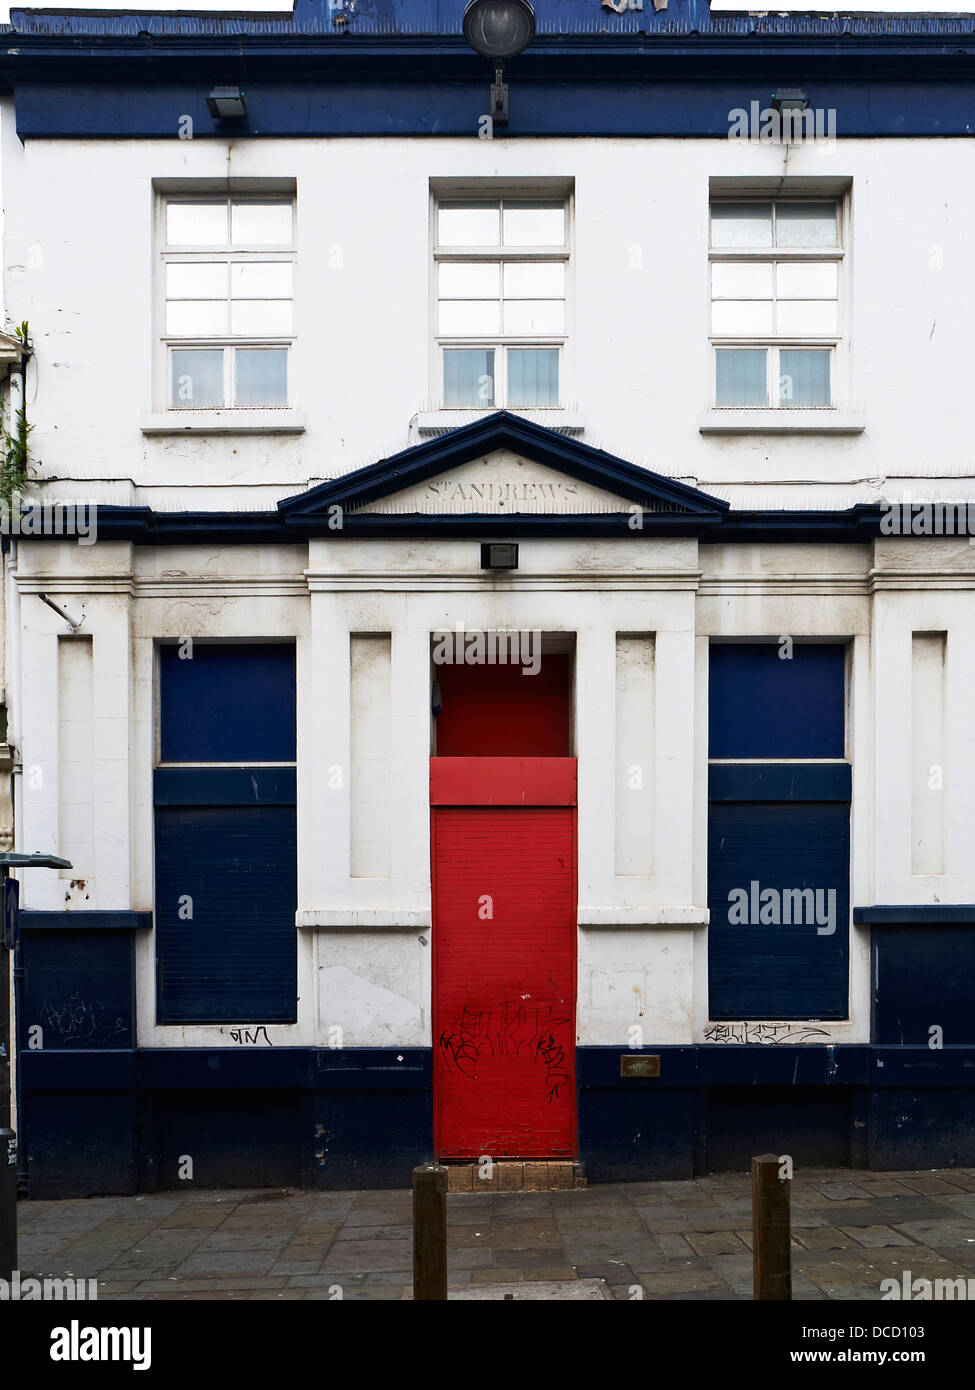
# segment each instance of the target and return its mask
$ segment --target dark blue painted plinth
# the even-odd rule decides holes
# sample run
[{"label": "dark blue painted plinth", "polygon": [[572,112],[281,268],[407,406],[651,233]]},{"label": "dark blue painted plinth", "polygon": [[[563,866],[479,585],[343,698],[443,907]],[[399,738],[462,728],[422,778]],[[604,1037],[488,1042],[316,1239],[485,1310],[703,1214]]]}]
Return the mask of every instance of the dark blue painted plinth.
[{"label": "dark blue painted plinth", "polygon": [[[334,1189],[409,1187],[412,1167],[433,1157],[432,1057],[429,1049],[310,1049],[248,1046],[217,1049],[53,1049],[22,1054],[25,1126],[32,1198],[48,1198],[200,1187],[280,1186]],[[644,1047],[661,1060],[659,1078],[621,1078],[619,1047],[589,1047],[577,1049],[579,1148],[590,1182],[684,1179],[712,1171],[745,1171],[753,1153],[789,1153],[797,1166],[821,1165],[884,1169],[975,1165],[975,1047],[843,1046],[715,1043],[696,1047]],[[179,1177],[186,1158],[192,1159],[192,1179]]]}]

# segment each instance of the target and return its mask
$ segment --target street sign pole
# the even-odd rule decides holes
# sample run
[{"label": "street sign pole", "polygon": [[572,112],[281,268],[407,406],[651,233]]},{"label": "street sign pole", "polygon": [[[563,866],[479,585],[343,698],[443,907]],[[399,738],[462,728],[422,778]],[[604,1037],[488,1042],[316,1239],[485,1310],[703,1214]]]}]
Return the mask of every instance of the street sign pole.
[{"label": "street sign pole", "polygon": [[10,1010],[11,988],[11,960],[19,940],[19,883],[10,877],[10,869],[28,867],[72,868],[70,861],[51,855],[2,852],[0,856],[0,890],[2,894],[2,933],[0,937],[0,1278],[10,1281],[17,1264],[17,1137],[11,1126],[12,1110],[11,1025]]},{"label": "street sign pole", "polygon": [[4,935],[0,976],[0,1078],[0,1278],[10,1281],[17,1259],[16,1201],[17,1197],[17,1157],[16,1136],[11,1126],[11,1061],[10,1014],[11,980],[10,968],[12,949],[7,942],[7,896],[11,880],[5,866],[1,878],[4,903]]}]

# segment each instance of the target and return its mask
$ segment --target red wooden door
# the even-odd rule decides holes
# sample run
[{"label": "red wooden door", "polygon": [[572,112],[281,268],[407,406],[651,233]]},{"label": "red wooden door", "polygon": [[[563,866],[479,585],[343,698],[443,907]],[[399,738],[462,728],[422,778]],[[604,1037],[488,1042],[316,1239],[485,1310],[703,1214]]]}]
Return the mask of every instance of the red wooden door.
[{"label": "red wooden door", "polygon": [[442,1159],[569,1158],[576,1152],[575,1086],[576,868],[575,804],[544,804],[551,801],[574,802],[575,764],[573,759],[434,759],[432,763],[435,1086],[437,1150]]}]

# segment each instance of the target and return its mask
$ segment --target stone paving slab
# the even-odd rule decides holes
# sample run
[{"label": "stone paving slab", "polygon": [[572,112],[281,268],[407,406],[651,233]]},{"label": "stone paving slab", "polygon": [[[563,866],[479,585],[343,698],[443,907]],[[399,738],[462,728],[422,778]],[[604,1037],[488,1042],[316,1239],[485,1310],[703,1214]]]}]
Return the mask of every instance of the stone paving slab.
[{"label": "stone paving slab", "polygon": [[[412,1208],[409,1190],[353,1192],[195,1190],[130,1197],[19,1203],[21,1277],[98,1277],[100,1298],[113,1300],[280,1299],[399,1301],[412,1286]],[[493,1288],[515,1289],[519,1298],[566,1297],[564,1286],[574,1290],[598,1281],[602,1298],[674,1301],[751,1300],[751,1208],[749,1174],[743,1172],[674,1182],[609,1184],[575,1190],[451,1193],[447,1201],[450,1288],[490,1302]],[[975,1169],[878,1173],[820,1168],[798,1172],[792,1186],[794,1300],[878,1301],[881,1280],[910,1270],[914,1278],[975,1278]]]},{"label": "stone paving slab", "polygon": [[[531,1283],[520,1283],[514,1286],[505,1283],[470,1286],[448,1286],[448,1301],[557,1300],[595,1301],[611,1299],[612,1295],[604,1282],[598,1279],[577,1279],[572,1281],[538,1281]],[[402,1294],[403,1299],[412,1299],[412,1287]]]}]

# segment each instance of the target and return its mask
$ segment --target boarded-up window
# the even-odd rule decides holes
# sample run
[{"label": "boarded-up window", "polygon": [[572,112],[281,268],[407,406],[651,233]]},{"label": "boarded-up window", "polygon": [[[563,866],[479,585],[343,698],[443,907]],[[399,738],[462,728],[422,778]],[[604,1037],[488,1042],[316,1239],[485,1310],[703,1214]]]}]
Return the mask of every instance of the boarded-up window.
[{"label": "boarded-up window", "polygon": [[160,742],[163,764],[155,772],[155,919],[157,974],[157,1023],[242,1023],[293,1022],[296,1018],[296,962],[295,666],[293,646],[253,644],[196,645],[191,659],[180,659],[177,647],[160,650]]},{"label": "boarded-up window", "polygon": [[845,759],[844,649],[839,644],[712,646],[710,672],[710,786],[708,868],[710,923],[708,936],[709,1010],[711,1019],[764,1020],[840,1019],[848,1016],[849,931],[850,765]]}]

